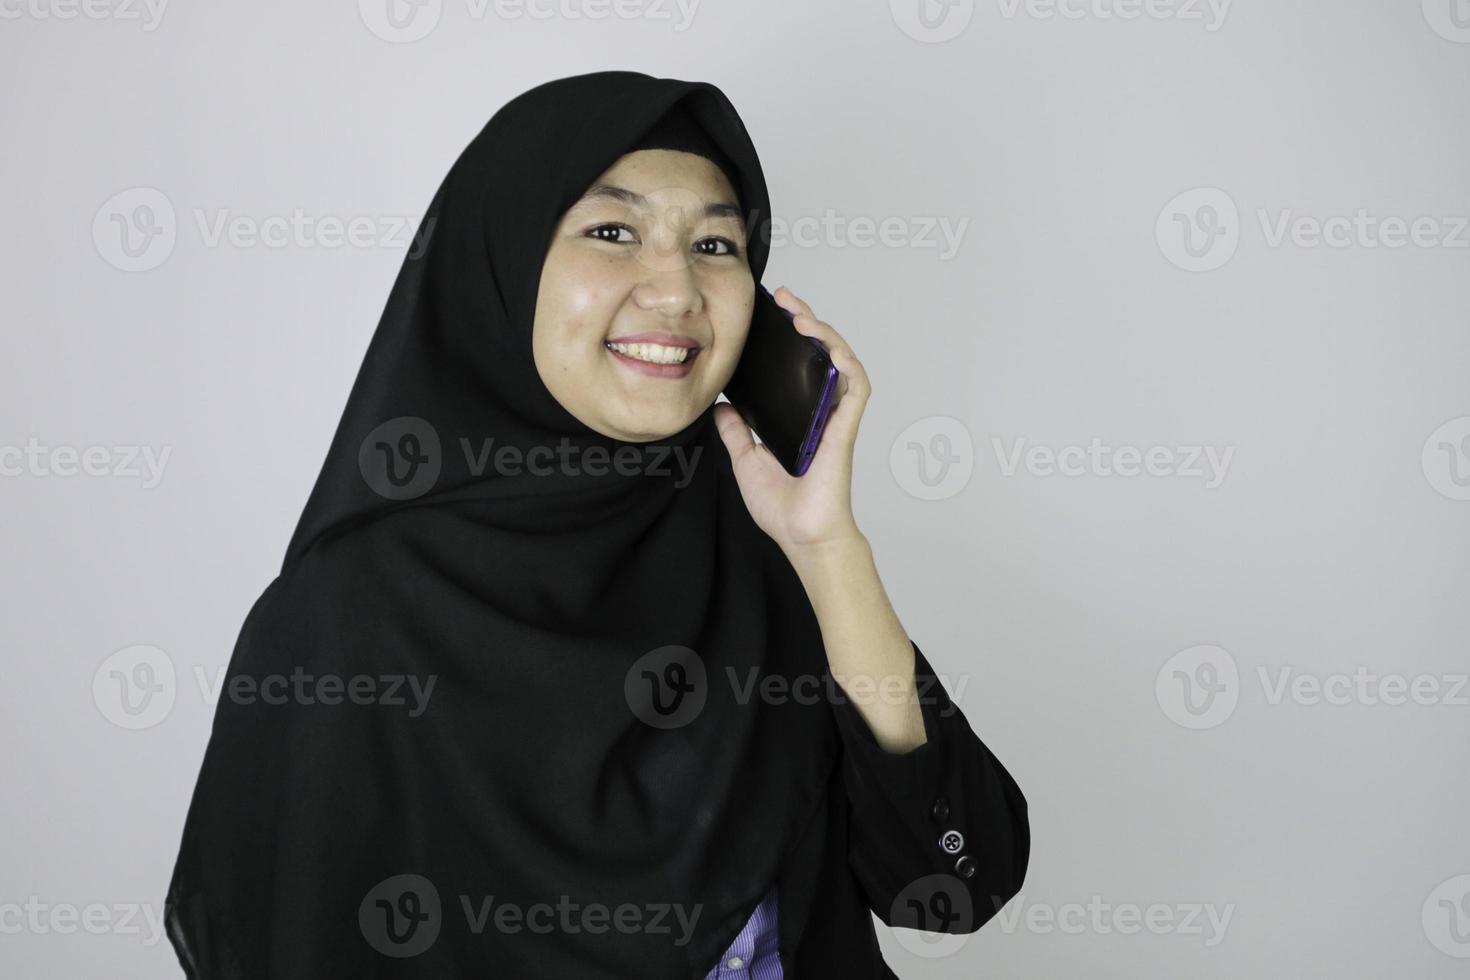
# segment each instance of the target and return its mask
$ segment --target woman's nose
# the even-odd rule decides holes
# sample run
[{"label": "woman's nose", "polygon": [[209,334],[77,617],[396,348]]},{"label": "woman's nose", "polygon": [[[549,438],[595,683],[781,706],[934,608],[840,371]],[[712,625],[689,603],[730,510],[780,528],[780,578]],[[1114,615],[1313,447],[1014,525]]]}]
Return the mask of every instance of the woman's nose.
[{"label": "woman's nose", "polygon": [[676,317],[700,312],[702,308],[702,297],[694,276],[691,263],[686,262],[672,267],[648,271],[643,280],[634,290],[634,299],[641,309],[660,313],[665,316]]}]

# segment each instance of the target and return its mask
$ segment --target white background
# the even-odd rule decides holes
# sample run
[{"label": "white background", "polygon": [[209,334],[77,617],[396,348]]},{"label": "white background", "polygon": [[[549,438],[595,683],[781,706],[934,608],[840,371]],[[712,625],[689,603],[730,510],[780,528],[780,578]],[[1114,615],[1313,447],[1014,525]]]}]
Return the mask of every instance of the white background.
[{"label": "white background", "polygon": [[[1071,0],[1070,4],[918,3],[630,2],[618,8],[562,5],[397,4],[405,28],[390,29],[384,1],[70,6],[62,0],[0,0],[3,329],[0,345],[0,575],[5,673],[0,688],[0,973],[7,977],[177,977],[173,951],[148,923],[160,910],[213,709],[197,678],[223,669],[245,612],[275,574],[405,250],[395,219],[417,220],[454,157],[501,104],[543,80],[611,67],[716,83],[731,97],[760,150],[778,217],[835,222],[774,250],[766,285],[788,284],[851,341],[875,383],[858,447],[855,505],[901,619],[1029,800],[1034,851],[1023,893],[977,935],[944,950],[879,927],[887,958],[902,977],[1462,977],[1470,966],[1470,707],[1463,687],[1470,625],[1470,316],[1470,123],[1470,5],[1461,0],[1246,2]],[[136,729],[106,699],[109,655],[140,644],[160,650],[174,670],[173,707]],[[300,211],[307,221],[368,219],[371,242],[330,248],[321,236],[281,247],[211,236],[220,217],[256,227]],[[1062,474],[1024,453],[1090,445],[1177,453],[1154,474],[1118,475],[1109,456]],[[25,913],[24,907],[109,907],[98,934]],[[1394,703],[1385,674],[1438,689],[1428,704]],[[1337,245],[1313,243],[1310,223],[1362,214]],[[157,481],[122,464],[130,446],[169,456]],[[1391,248],[1393,221],[1422,219],[1420,241]],[[1301,675],[1345,694],[1336,704],[1290,688]],[[1184,465],[1191,446],[1229,460],[1222,472]],[[899,219],[885,246],[848,223]],[[68,477],[66,447],[97,462]],[[119,221],[133,223],[135,257],[122,251]],[[936,224],[964,230],[950,250]]]}]

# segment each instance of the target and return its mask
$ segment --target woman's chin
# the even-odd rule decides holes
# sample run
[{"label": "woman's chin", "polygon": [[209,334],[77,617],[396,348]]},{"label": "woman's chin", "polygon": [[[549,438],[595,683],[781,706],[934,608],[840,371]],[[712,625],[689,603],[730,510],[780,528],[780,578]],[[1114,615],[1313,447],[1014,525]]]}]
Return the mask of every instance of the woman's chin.
[{"label": "woman's chin", "polygon": [[648,443],[663,440],[685,429],[698,417],[698,413],[691,414],[670,412],[666,413],[642,414],[635,418],[614,420],[603,433],[615,438],[629,443]]}]

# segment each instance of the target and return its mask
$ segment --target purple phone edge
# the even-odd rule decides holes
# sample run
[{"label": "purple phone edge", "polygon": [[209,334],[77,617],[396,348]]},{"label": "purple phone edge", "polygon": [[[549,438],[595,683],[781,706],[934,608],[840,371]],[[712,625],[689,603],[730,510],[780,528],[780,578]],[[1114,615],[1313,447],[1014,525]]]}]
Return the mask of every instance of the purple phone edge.
[{"label": "purple phone edge", "polygon": [[[797,460],[797,467],[794,476],[799,477],[804,475],[813,459],[831,409],[836,387],[836,380],[839,372],[829,359],[827,374],[823,386],[823,390]],[[806,338],[814,344],[826,353],[825,348],[812,338]]]}]

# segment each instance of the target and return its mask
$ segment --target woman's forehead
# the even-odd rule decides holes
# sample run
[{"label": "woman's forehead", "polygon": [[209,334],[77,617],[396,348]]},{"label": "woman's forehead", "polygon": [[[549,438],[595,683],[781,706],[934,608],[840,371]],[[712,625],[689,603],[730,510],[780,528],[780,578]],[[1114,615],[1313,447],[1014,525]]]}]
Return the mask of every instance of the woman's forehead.
[{"label": "woman's forehead", "polygon": [[713,202],[736,204],[736,196],[728,178],[715,162],[701,155],[684,151],[663,149],[640,149],[622,155],[589,186],[585,196],[607,186],[619,187],[647,197],[653,197],[660,189],[673,188],[697,193]]}]

